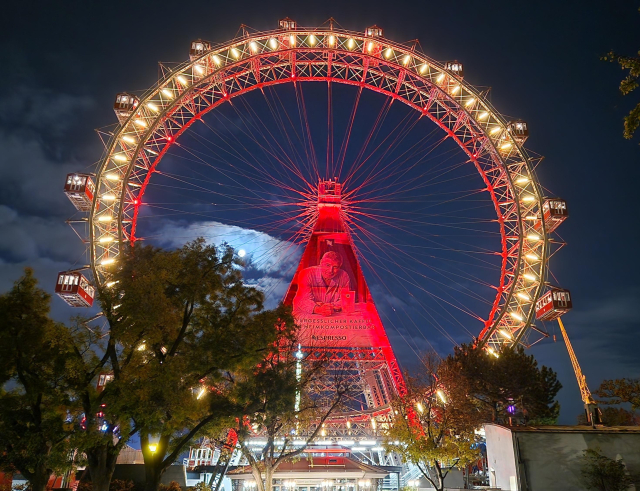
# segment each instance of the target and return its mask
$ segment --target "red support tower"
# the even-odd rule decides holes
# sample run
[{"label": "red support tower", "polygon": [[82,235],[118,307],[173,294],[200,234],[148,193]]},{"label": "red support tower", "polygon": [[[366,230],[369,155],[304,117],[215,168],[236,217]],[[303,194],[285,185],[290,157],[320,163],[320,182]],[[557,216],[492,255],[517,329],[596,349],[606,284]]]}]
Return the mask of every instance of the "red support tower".
[{"label": "red support tower", "polygon": [[334,375],[339,372],[350,387],[355,389],[350,395],[347,412],[336,415],[325,424],[326,436],[365,437],[375,435],[378,429],[391,419],[390,401],[397,395],[404,393],[404,383],[401,372],[366,282],[346,222],[341,183],[331,180],[320,180],[318,187],[317,213],[314,227],[284,300],[285,305],[292,306],[295,319],[300,328],[299,341],[307,359],[322,356],[331,360],[328,378],[313,389],[318,393],[330,390],[335,381]]}]

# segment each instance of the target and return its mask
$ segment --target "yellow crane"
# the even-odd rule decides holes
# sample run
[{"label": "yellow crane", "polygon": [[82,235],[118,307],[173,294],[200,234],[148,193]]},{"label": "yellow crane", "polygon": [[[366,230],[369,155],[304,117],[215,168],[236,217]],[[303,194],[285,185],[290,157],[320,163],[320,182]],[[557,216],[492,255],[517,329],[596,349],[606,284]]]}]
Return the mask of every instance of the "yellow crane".
[{"label": "yellow crane", "polygon": [[588,423],[594,426],[602,423],[601,412],[588,387],[585,376],[582,371],[562,321],[560,317],[557,317],[558,323],[571,360],[572,365],[575,373],[580,390],[582,400],[585,407],[585,411]]}]

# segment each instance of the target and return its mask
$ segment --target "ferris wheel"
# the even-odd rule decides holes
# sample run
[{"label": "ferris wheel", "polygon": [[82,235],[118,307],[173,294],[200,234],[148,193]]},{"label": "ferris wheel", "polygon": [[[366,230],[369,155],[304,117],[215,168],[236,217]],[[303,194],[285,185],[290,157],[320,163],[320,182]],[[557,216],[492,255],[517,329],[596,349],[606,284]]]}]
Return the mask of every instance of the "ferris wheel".
[{"label": "ferris wheel", "polygon": [[[127,245],[142,240],[172,246],[200,235],[232,244],[248,261],[248,273],[267,294],[280,301],[315,222],[320,183],[340,185],[343,215],[372,294],[382,311],[383,323],[416,350],[433,339],[428,330],[453,341],[473,336],[477,344],[496,356],[504,346],[531,345],[546,334],[535,327],[536,303],[547,292],[547,265],[552,231],[568,216],[565,200],[545,197],[524,146],[529,133],[526,121],[505,119],[486,99],[486,93],[467,83],[459,61],[437,62],[415,47],[383,38],[383,30],[375,25],[359,33],[336,28],[332,23],[316,28],[303,28],[287,17],[271,32],[250,32],[217,46],[201,39],[191,42],[188,61],[165,70],[164,77],[143,94],[118,93],[114,107],[119,123],[112,131],[95,174],[70,174],[64,189],[80,213],[86,214],[88,250],[92,281],[102,285]],[[60,272],[56,292],[73,306],[88,306],[94,301],[91,281],[79,271]],[[266,282],[259,275],[272,274]]]}]

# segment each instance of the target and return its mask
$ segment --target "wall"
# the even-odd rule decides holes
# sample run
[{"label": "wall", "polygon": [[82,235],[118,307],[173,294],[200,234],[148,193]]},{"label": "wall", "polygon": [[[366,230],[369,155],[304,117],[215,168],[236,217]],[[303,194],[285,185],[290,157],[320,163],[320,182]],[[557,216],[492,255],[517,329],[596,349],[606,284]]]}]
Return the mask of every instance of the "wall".
[{"label": "wall", "polygon": [[583,491],[585,486],[580,483],[581,467],[581,458],[585,449],[593,449],[612,459],[622,459],[631,474],[640,474],[640,433],[599,433],[587,431],[583,433],[549,433],[517,432],[516,436],[523,465],[523,479],[528,484],[528,488],[522,487],[523,491],[551,491],[555,490],[570,491]]},{"label": "wall", "polygon": [[518,477],[515,458],[513,437],[511,429],[496,425],[489,424],[484,426],[487,446],[487,459],[491,486],[510,491],[518,491]]}]

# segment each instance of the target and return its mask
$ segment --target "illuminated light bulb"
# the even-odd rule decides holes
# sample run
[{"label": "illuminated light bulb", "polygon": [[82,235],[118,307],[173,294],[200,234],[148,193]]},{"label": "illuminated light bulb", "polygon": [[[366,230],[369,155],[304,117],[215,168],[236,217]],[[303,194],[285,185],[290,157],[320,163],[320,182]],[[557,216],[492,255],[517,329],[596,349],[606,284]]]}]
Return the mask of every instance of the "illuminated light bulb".
[{"label": "illuminated light bulb", "polygon": [[451,92],[454,96],[460,89],[460,86],[458,85],[454,87],[453,87],[451,91]]},{"label": "illuminated light bulb", "polygon": [[427,71],[428,67],[427,63],[420,66],[419,72],[422,74],[423,74]]},{"label": "illuminated light bulb", "polygon": [[296,45],[296,39],[294,35],[290,35],[289,40],[291,45],[294,46]]},{"label": "illuminated light bulb", "polygon": [[518,184],[525,184],[529,182],[529,178],[527,177],[520,177],[515,181],[517,185]]},{"label": "illuminated light bulb", "polygon": [[466,107],[469,107],[475,103],[476,99],[472,97],[472,98],[468,100],[465,104]]},{"label": "illuminated light bulb", "polygon": [[313,34],[309,36],[309,43],[312,47],[313,46],[316,44],[316,39],[314,35]]},{"label": "illuminated light bulb", "polygon": [[527,202],[531,202],[536,200],[536,197],[532,195],[526,195],[522,197],[522,201]]},{"label": "illuminated light bulb", "polygon": [[119,282],[117,281],[109,281],[111,282],[107,282],[105,286],[108,288],[112,287],[113,286],[117,283]]},{"label": "illuminated light bulb", "polygon": [[436,78],[437,83],[441,83],[444,79],[446,74],[442,73]]},{"label": "illuminated light bulb", "polygon": [[179,82],[183,85],[188,85],[188,83],[185,77],[181,75],[179,75],[176,77]]},{"label": "illuminated light bulb", "polygon": [[387,48],[387,50],[385,52],[385,56],[388,60],[393,54],[393,50],[391,48]]},{"label": "illuminated light bulb", "polygon": [[112,173],[108,173],[110,174],[106,174],[105,177],[106,179],[114,181],[120,180],[120,176],[117,176],[119,175]]},{"label": "illuminated light bulb", "polygon": [[269,41],[269,45],[271,49],[276,49],[278,46],[278,44],[275,38],[271,38]]},{"label": "illuminated light bulb", "polygon": [[535,215],[529,215],[524,218],[527,220],[536,220],[539,218]]},{"label": "illuminated light bulb", "polygon": [[353,49],[355,46],[355,42],[353,38],[350,38],[348,41],[347,45],[348,49]]},{"label": "illuminated light bulb", "polygon": [[349,421],[347,421],[346,425],[349,430],[351,427],[351,422]]},{"label": "illuminated light bulb", "polygon": [[323,429],[321,431],[321,436],[326,436],[326,431],[327,430]]},{"label": "illuminated light bulb", "polygon": [[411,56],[407,54],[403,59],[403,65],[407,66],[410,62],[411,60]]},{"label": "illuminated light bulb", "polygon": [[230,51],[231,54],[233,58],[238,59],[240,55],[240,53],[236,48],[232,48]]},{"label": "illuminated light bulb", "polygon": [[113,159],[122,162],[127,161],[127,157],[125,155],[119,154],[115,154],[114,156],[113,154]]},{"label": "illuminated light bulb", "polygon": [[515,294],[521,299],[526,301],[530,301],[530,297],[526,294],[522,292],[519,292]]},{"label": "illuminated light bulb", "polygon": [[501,127],[499,126],[495,126],[490,130],[490,134],[494,134],[500,131],[501,129]]},{"label": "illuminated light bulb", "polygon": [[204,72],[204,68],[200,65],[194,65],[194,70],[200,74],[203,74]]},{"label": "illuminated light bulb", "polygon": [[489,113],[485,111],[486,112],[481,113],[478,117],[479,120],[484,120],[488,118],[489,114]]},{"label": "illuminated light bulb", "polygon": [[539,235],[535,234],[528,234],[526,238],[531,241],[536,241],[540,240],[541,237]]},{"label": "illuminated light bulb", "polygon": [[153,155],[158,155],[158,152],[155,151],[149,148],[145,147],[145,150]]},{"label": "illuminated light bulb", "polygon": [[367,45],[367,51],[370,52],[372,51],[374,46],[373,42],[369,42]]},{"label": "illuminated light bulb", "polygon": [[371,426],[373,430],[375,430],[377,426],[377,424],[376,419],[372,418],[371,421]]},{"label": "illuminated light bulb", "polygon": [[104,237],[100,237],[99,242],[102,243],[108,243],[113,241],[114,239],[114,237],[110,236],[102,236]]},{"label": "illuminated light bulb", "polygon": [[519,314],[515,312],[510,312],[510,316],[519,321],[522,321],[523,319],[523,317]]},{"label": "illuminated light bulb", "polygon": [[153,103],[149,102],[148,104],[147,102],[147,107],[153,111],[156,112],[160,111],[159,110],[158,106],[157,106]]},{"label": "illuminated light bulb", "polygon": [[103,222],[107,222],[112,220],[112,219],[111,215],[102,215],[98,217],[98,221]]},{"label": "illuminated light bulb", "polygon": [[537,280],[536,276],[533,275],[528,273],[523,274],[523,276],[524,278],[530,281],[535,281]]},{"label": "illuminated light bulb", "polygon": [[447,400],[443,391],[441,390],[437,390],[437,395],[441,401],[441,402],[446,404],[447,402]]},{"label": "illuminated light bulb", "polygon": [[137,119],[133,122],[139,126],[144,128],[147,127],[147,123],[143,120],[141,119]]},{"label": "illuminated light bulb", "polygon": [[501,145],[500,149],[502,150],[506,150],[510,148],[511,148],[512,144],[513,143],[507,142],[502,145]]},{"label": "illuminated light bulb", "polygon": [[148,447],[150,451],[151,453],[152,451],[152,453],[156,451],[157,447],[157,445],[155,444],[149,444]]},{"label": "illuminated light bulb", "polygon": [[167,98],[172,99],[173,97],[173,92],[166,88],[163,88],[161,91]]},{"label": "illuminated light bulb", "polygon": [[104,258],[103,260],[102,258],[101,265],[104,266],[109,265],[114,263],[115,261],[115,259],[113,258]]},{"label": "illuminated light bulb", "polygon": [[106,194],[102,195],[101,199],[105,201],[114,201],[116,198],[116,196],[112,194]]},{"label": "illuminated light bulb", "polygon": [[127,135],[123,135],[121,139],[126,142],[131,143],[136,143],[136,142],[135,138],[132,137]]},{"label": "illuminated light bulb", "polygon": [[416,409],[419,411],[417,412],[423,413],[424,409],[423,405],[419,402],[417,403],[416,404]]},{"label": "illuminated light bulb", "polygon": [[197,399],[199,399],[205,394],[206,390],[206,388],[204,387],[202,387],[197,396]]},{"label": "illuminated light bulb", "polygon": [[330,46],[334,46],[335,44],[335,36],[331,35],[330,37],[329,35],[329,44]]},{"label": "illuminated light bulb", "polygon": [[504,337],[508,339],[512,339],[512,337],[511,333],[506,330],[502,329],[500,332]]},{"label": "illuminated light bulb", "polygon": [[217,55],[212,55],[212,59],[214,63],[215,64],[219,66],[221,64],[221,60],[219,56]]},{"label": "illuminated light bulb", "polygon": [[487,348],[488,353],[492,355],[497,358],[499,357],[499,355],[493,348],[489,347],[490,348]]},{"label": "illuminated light bulb", "polygon": [[525,257],[531,261],[538,261],[540,259],[537,255],[533,254],[529,253],[531,254],[526,254]]},{"label": "illuminated light bulb", "polygon": [[258,51],[258,46],[256,42],[252,41],[249,46],[250,46],[250,50],[255,53],[256,52]]}]

